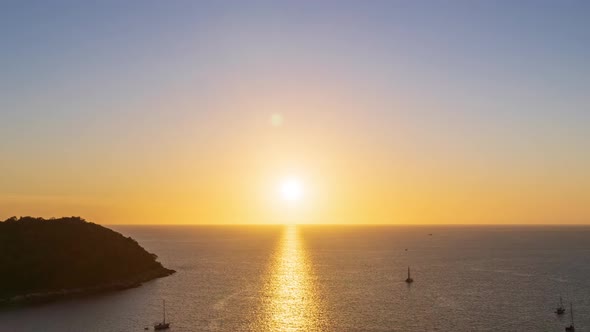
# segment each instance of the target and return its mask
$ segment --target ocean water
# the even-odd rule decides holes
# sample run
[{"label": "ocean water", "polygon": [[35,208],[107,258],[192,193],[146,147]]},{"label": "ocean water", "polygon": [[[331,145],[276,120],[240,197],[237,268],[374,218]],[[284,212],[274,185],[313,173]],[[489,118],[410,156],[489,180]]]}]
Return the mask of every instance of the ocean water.
[{"label": "ocean water", "polygon": [[[164,265],[178,271],[172,276],[149,282],[138,288],[96,296],[30,307],[0,311],[0,331],[141,331],[162,317],[162,299],[166,299],[168,319],[173,323],[170,331],[562,331],[570,322],[569,309],[561,318],[553,313],[561,295],[567,304],[573,302],[576,331],[590,331],[590,227],[550,227],[366,226],[117,226],[112,228],[137,240],[146,249],[157,254]],[[412,268],[413,285],[404,283],[408,265]]]}]

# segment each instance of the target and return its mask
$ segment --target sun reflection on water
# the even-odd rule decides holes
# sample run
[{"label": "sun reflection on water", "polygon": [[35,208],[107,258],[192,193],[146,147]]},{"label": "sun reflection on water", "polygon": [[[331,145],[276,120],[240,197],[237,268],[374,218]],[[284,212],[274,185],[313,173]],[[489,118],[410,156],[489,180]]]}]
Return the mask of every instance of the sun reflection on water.
[{"label": "sun reflection on water", "polygon": [[264,320],[262,324],[267,331],[286,331],[321,330],[320,302],[315,289],[313,275],[310,262],[301,241],[297,226],[289,224],[285,230],[269,271],[270,275],[264,291]]}]

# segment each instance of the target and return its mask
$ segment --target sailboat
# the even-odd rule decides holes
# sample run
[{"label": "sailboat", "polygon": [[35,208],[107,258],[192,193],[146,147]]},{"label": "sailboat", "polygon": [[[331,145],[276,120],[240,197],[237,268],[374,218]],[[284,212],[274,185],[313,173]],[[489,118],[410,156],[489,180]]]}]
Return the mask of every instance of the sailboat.
[{"label": "sailboat", "polygon": [[563,305],[562,298],[560,295],[560,303],[558,307],[556,308],[555,312],[557,315],[561,315],[565,313],[565,309]]},{"label": "sailboat", "polygon": [[408,276],[406,280],[404,281],[409,284],[409,283],[413,283],[414,280],[411,277],[410,271],[410,267],[408,267]]},{"label": "sailboat", "polygon": [[170,327],[170,323],[167,323],[166,320],[166,313],[165,300],[163,300],[163,321],[158,323],[154,324],[154,330],[162,330],[169,329]]},{"label": "sailboat", "polygon": [[565,327],[565,331],[568,332],[574,332],[575,330],[574,324],[573,307],[572,303],[570,301],[570,308],[571,322],[570,326]]}]

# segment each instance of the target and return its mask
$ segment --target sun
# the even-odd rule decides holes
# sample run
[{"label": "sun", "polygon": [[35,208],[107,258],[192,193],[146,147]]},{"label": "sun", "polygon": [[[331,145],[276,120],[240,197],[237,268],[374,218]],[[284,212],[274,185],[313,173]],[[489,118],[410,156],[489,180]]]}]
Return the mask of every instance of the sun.
[{"label": "sun", "polygon": [[280,183],[279,192],[282,198],[287,201],[292,202],[300,201],[303,196],[304,192],[304,188],[302,182],[296,177],[290,177],[285,179]]}]

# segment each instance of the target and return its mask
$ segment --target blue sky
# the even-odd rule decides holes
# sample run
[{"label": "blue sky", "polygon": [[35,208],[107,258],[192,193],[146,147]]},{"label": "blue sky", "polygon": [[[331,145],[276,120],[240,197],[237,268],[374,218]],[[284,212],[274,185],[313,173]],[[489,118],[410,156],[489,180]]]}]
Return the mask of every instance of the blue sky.
[{"label": "blue sky", "polygon": [[[291,120],[287,136],[294,140],[315,135],[320,126],[339,149],[370,151],[375,159],[386,165],[398,157],[420,169],[434,162],[468,172],[490,172],[515,177],[535,173],[549,182],[559,178],[571,190],[587,193],[590,132],[590,19],[590,3],[581,1],[124,1],[4,1],[0,6],[0,139],[1,171],[12,176],[0,181],[4,195],[107,195],[109,180],[96,184],[86,179],[100,163],[110,172],[139,168],[163,156],[179,164],[187,162],[186,151],[212,160],[220,157],[219,149],[239,149],[230,143],[258,135],[254,119],[265,118],[278,104],[303,105],[296,111],[281,111]],[[66,178],[73,183],[89,181],[87,186],[62,186]],[[94,185],[106,187],[94,192]],[[63,169],[73,172],[66,176]]]}]

